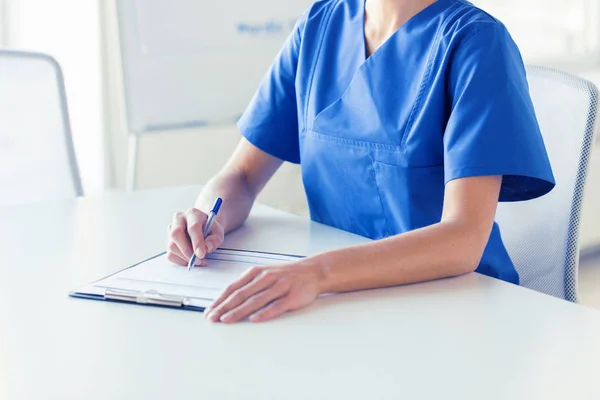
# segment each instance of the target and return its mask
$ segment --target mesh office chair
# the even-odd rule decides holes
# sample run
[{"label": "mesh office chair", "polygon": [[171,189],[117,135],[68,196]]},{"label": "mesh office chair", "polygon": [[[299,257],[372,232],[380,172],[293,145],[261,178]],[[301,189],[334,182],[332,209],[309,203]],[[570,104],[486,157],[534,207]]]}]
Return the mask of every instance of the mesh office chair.
[{"label": "mesh office chair", "polygon": [[573,302],[577,302],[577,276],[579,256],[579,243],[578,238],[582,197],[594,136],[598,102],[598,90],[593,84],[580,78],[561,72],[545,68],[531,66],[527,70],[530,91],[556,182],[556,187],[547,195],[531,201],[516,203],[500,203],[496,218],[501,230],[503,240],[521,278],[521,284],[526,287]]},{"label": "mesh office chair", "polygon": [[73,148],[62,72],[54,58],[41,54],[6,50],[0,50],[0,205],[16,204],[81,196],[83,193]]}]

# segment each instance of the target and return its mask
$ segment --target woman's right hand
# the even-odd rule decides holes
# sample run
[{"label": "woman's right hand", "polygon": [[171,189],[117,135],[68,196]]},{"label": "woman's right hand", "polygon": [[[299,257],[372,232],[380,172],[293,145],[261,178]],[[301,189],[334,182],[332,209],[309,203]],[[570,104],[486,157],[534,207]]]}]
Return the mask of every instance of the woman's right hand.
[{"label": "woman's right hand", "polygon": [[224,229],[217,219],[213,223],[209,235],[204,239],[202,232],[208,217],[205,213],[195,208],[193,208],[184,213],[179,212],[175,214],[168,230],[167,253],[167,258],[172,262],[186,267],[194,251],[197,257],[196,265],[206,266],[207,263],[204,257],[218,248],[222,243],[224,239]]}]

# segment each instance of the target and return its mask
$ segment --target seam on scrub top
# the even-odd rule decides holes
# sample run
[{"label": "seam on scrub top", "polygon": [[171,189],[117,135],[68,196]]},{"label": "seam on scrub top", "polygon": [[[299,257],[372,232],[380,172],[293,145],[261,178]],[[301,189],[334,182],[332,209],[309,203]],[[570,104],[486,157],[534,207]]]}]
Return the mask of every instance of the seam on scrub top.
[{"label": "seam on scrub top", "polygon": [[347,144],[367,148],[375,148],[395,152],[401,152],[402,150],[399,145],[390,145],[372,142],[360,141],[358,140],[345,138],[337,136],[330,135],[326,135],[318,132],[313,129],[308,129],[313,135],[319,139]]},{"label": "seam on scrub top", "polygon": [[425,169],[442,168],[444,167],[444,164],[427,165],[422,166],[420,165],[412,166],[414,165],[397,165],[373,159],[373,163],[377,164],[392,168],[401,168],[409,170],[421,170]]},{"label": "seam on scrub top", "polygon": [[[493,168],[485,167],[464,167],[460,168],[452,169],[448,171],[448,178],[457,179],[468,177],[472,174],[478,174],[482,173],[486,176],[503,175],[501,176],[507,175],[505,172],[498,171]],[[513,174],[507,174],[512,176]],[[476,176],[481,176],[480,174]]]},{"label": "seam on scrub top", "polygon": [[331,17],[333,10],[342,0],[339,0],[335,2],[335,4],[331,5],[326,16],[326,20],[324,24],[319,24],[319,42],[318,47],[313,63],[309,77],[308,86],[308,90],[306,96],[306,104],[304,112],[304,130],[306,130],[308,125],[308,111],[310,106],[310,102],[315,71],[316,69],[316,65],[319,61],[323,43],[325,37],[324,33],[328,26],[330,22]]},{"label": "seam on scrub top", "polygon": [[[438,49],[441,38],[441,33],[447,26],[449,22],[448,19],[437,29],[435,42],[431,49],[429,54],[427,67],[418,93],[408,118],[407,124],[400,139],[400,145],[403,150],[405,149],[409,129],[411,128],[414,121],[414,117],[418,106],[420,106],[427,82],[429,82],[432,66],[433,55],[436,54]],[[451,7],[457,7],[457,2]]]},{"label": "seam on scrub top", "polygon": [[377,178],[377,166],[374,159],[369,155],[373,172],[373,176],[376,188],[380,202],[381,209],[385,224],[384,237],[389,237],[389,227],[388,220],[382,194],[379,187],[379,181]]},{"label": "seam on scrub top", "polygon": [[498,167],[492,168],[483,166],[485,167],[472,167],[458,168],[448,171],[450,176],[456,179],[466,177],[470,174],[483,174],[477,176],[513,176],[525,178],[532,178],[545,180],[543,172],[538,169],[534,169],[533,171],[528,171],[524,172],[518,169],[514,169],[503,167]]},{"label": "seam on scrub top", "polygon": [[498,23],[497,21],[493,21],[495,22],[488,25],[480,24],[483,25],[477,28],[470,36],[464,39],[460,46],[455,52],[453,57],[454,59],[458,57],[466,47],[467,44],[473,39],[481,32],[484,30],[491,29],[494,27],[497,27]]}]

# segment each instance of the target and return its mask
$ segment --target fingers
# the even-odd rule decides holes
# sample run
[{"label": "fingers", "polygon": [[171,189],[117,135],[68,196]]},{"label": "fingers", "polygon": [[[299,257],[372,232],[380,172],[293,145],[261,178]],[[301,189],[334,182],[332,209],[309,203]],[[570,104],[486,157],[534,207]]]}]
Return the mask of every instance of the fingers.
[{"label": "fingers", "polygon": [[187,262],[179,256],[170,251],[167,251],[167,259],[172,262],[179,265],[183,266],[187,266]]},{"label": "fingers", "polygon": [[289,311],[293,310],[290,300],[288,295],[279,299],[273,302],[261,310],[253,314],[249,318],[251,322],[265,322],[275,318]]},{"label": "fingers", "polygon": [[[178,247],[173,243],[175,242],[170,242],[167,246],[167,259],[172,262],[179,265],[184,266],[188,266],[189,261],[186,257],[182,255]],[[204,259],[196,258],[195,266],[204,266],[208,265],[208,261]]]},{"label": "fingers", "polygon": [[253,280],[257,276],[262,272],[262,268],[254,266],[247,270],[240,278],[229,285],[225,289],[209,307],[204,311],[204,315],[208,317],[212,311],[216,308],[232,294],[232,293],[241,288]]},{"label": "fingers", "polygon": [[198,258],[204,258],[207,252],[207,250],[204,238],[202,234],[204,224],[206,224],[207,216],[198,209],[192,208],[186,212],[185,216],[187,221],[187,233],[191,241],[192,251]]},{"label": "fingers", "polygon": [[224,229],[216,220],[211,229],[211,234],[205,239],[202,234],[203,228],[206,222],[207,218],[206,214],[195,208],[191,208],[185,213],[176,213],[168,229],[167,257],[170,261],[179,265],[187,266],[189,260],[195,252],[197,257],[195,265],[205,266],[209,264],[204,258],[207,253],[211,253],[221,245],[224,239]]},{"label": "fingers", "polygon": [[181,252],[181,251],[173,241],[170,241],[167,245],[167,255],[171,254],[178,258],[182,259],[185,263],[187,261],[187,257],[184,256]]},{"label": "fingers", "polygon": [[214,251],[223,243],[224,239],[224,229],[221,224],[216,221],[212,226],[210,234],[204,241],[207,249],[207,253],[210,253]]},{"label": "fingers", "polygon": [[169,235],[170,240],[179,250],[179,255],[184,257],[184,259],[189,260],[193,253],[191,245],[190,240],[187,233],[187,222],[184,213],[176,213],[171,224],[171,227]]},{"label": "fingers", "polygon": [[168,228],[167,237],[166,251],[168,260],[179,265],[187,265],[186,258],[181,252],[175,243],[172,241],[171,236],[172,224],[169,224]]},{"label": "fingers", "polygon": [[288,288],[285,284],[277,281],[277,275],[272,271],[268,271],[259,276],[249,283],[235,291],[220,304],[211,311],[207,318],[214,322],[235,322],[244,319],[264,306],[275,299],[280,297],[286,293]]},{"label": "fingers", "polygon": [[281,284],[274,284],[261,292],[248,298],[244,303],[221,316],[220,321],[226,323],[234,323],[245,319],[265,306],[273,301],[286,295],[288,291],[288,288]]},{"label": "fingers", "polygon": [[205,240],[205,245],[207,250],[207,254],[211,253],[217,249],[221,244],[223,240],[217,236],[215,235],[209,235]]}]

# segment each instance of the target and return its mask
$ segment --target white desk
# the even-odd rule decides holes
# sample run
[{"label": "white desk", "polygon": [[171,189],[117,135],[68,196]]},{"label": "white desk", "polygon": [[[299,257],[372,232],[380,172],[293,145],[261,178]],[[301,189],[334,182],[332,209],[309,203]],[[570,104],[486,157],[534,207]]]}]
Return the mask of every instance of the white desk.
[{"label": "white desk", "polygon": [[[167,224],[173,213],[192,203],[198,188],[188,187],[58,203],[0,209],[0,399],[125,399],[529,399],[600,399],[600,312],[565,302],[475,274],[438,282],[322,298],[309,308],[267,324],[244,323],[230,326],[207,323],[200,313],[67,298],[67,291],[163,250]],[[278,212],[262,208],[253,213],[246,226],[228,238],[228,245],[296,253],[312,253],[326,248],[361,242],[360,238]]]}]

